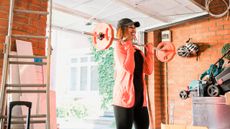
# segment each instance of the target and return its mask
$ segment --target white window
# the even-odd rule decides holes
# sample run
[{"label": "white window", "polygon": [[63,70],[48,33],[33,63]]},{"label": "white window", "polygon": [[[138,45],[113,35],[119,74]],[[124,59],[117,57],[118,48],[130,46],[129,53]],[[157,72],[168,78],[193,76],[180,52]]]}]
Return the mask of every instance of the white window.
[{"label": "white window", "polygon": [[70,81],[68,89],[69,92],[73,92],[75,93],[77,92],[83,94],[87,92],[93,92],[98,91],[98,68],[97,64],[94,60],[94,59],[91,54],[87,54],[85,55],[76,57],[72,57],[70,60],[70,78],[69,82]]}]

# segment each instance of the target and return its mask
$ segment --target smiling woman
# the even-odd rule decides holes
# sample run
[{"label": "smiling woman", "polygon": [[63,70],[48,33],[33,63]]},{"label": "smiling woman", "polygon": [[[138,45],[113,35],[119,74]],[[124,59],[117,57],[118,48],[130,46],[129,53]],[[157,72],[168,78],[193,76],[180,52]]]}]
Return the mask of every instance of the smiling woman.
[{"label": "smiling woman", "polygon": [[148,129],[149,125],[149,117],[148,113],[146,97],[147,97],[146,93],[145,74],[151,74],[153,70],[153,64],[152,53],[153,45],[146,45],[145,50],[146,48],[146,55],[139,49],[134,46],[133,42],[136,38],[136,27],[140,27],[140,23],[136,21],[135,22],[128,18],[124,18],[118,21],[117,30],[117,36],[118,40],[116,44],[114,49],[115,73],[115,83],[113,91],[113,102],[116,125],[116,129],[131,129],[134,123],[135,129]]}]

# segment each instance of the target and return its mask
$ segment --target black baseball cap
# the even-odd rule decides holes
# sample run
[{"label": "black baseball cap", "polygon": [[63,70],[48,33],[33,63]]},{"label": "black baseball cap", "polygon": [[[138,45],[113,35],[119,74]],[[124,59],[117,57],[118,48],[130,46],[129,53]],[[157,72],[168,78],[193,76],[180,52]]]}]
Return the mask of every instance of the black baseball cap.
[{"label": "black baseball cap", "polygon": [[117,28],[122,27],[122,28],[130,25],[134,25],[135,27],[139,27],[140,25],[141,24],[137,21],[135,21],[135,22],[128,18],[124,18],[120,20],[119,19],[117,26]]}]

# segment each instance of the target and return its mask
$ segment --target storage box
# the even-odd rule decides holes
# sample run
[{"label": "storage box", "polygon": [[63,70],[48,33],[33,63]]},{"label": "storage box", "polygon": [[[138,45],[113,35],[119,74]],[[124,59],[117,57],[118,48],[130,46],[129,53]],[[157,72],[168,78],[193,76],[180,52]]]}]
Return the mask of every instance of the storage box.
[{"label": "storage box", "polygon": [[224,96],[220,96],[222,97],[193,97],[192,100],[192,125],[197,126],[205,126],[209,128],[210,129],[230,129],[230,124],[229,119],[230,121],[230,105],[226,105],[226,101]]}]

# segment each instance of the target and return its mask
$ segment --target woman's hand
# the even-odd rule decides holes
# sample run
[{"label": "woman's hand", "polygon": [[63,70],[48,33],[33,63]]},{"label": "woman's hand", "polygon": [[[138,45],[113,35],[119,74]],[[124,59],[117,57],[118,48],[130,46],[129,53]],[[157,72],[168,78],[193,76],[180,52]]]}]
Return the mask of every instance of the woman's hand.
[{"label": "woman's hand", "polygon": [[152,43],[148,43],[145,45],[145,49],[148,54],[154,54],[154,47]]},{"label": "woman's hand", "polygon": [[124,37],[123,37],[122,41],[125,42],[130,41],[128,40],[132,41],[132,37],[129,33],[129,35],[127,35]]},{"label": "woman's hand", "polygon": [[132,41],[130,40],[126,40],[128,41],[122,41],[121,44],[123,45],[125,50],[127,50],[131,48],[135,49],[133,47]]}]

